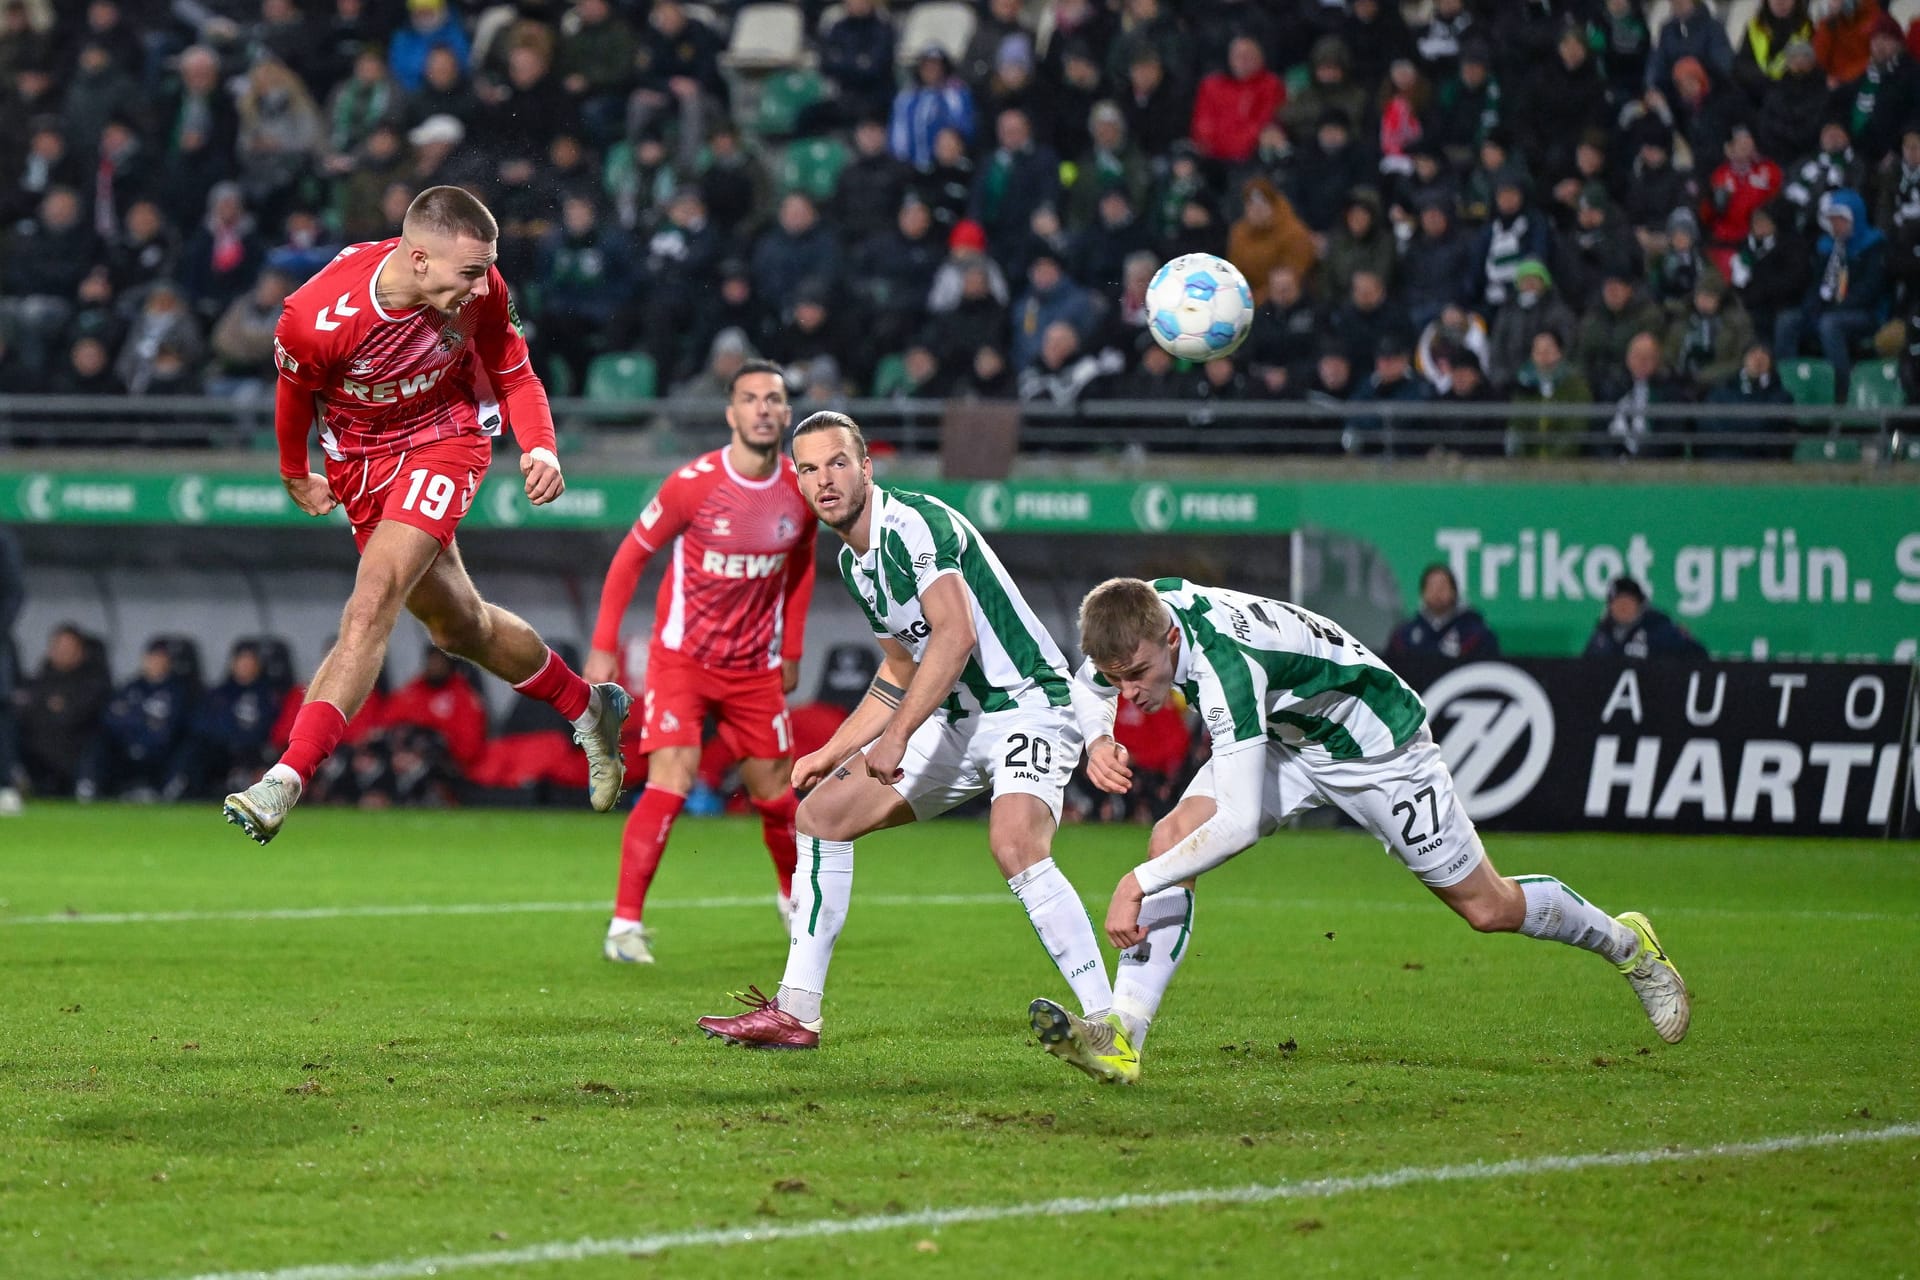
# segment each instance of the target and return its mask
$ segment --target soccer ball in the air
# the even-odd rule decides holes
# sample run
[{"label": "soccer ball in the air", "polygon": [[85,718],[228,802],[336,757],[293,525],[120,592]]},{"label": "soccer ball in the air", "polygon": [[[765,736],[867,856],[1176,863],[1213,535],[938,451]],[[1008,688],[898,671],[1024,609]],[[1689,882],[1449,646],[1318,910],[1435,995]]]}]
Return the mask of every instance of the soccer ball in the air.
[{"label": "soccer ball in the air", "polygon": [[1201,362],[1228,356],[1247,338],[1255,312],[1251,291],[1242,273],[1227,260],[1204,252],[1180,256],[1164,264],[1150,281],[1145,298],[1149,331],[1160,346],[1179,359]]}]

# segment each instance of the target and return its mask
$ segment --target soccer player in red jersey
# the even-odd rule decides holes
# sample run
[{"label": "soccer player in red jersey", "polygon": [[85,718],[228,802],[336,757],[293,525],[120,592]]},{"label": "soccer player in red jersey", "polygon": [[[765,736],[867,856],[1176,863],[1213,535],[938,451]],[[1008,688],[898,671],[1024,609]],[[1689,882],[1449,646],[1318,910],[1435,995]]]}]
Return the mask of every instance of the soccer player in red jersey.
[{"label": "soccer player in red jersey", "polygon": [[[491,435],[510,422],[523,451],[519,462],[527,496],[535,505],[550,503],[564,491],[550,410],[495,259],[499,227],[483,203],[461,188],[440,185],[423,191],[409,207],[398,238],[350,246],[288,298],[276,332],[276,423],[282,480],[297,507],[315,517],[344,506],[361,558],[335,644],[314,675],[292,729],[288,749],[260,782],[225,799],[224,815],[260,844],[271,840],[372,689],[403,606],[425,624],[434,645],[480,666],[559,710],[571,723],[588,759],[592,807],[606,812],[618,798],[625,775],[617,738],[632,700],[615,684],[591,686],[565,664],[524,620],[480,597],[463,566],[453,537],[491,463]],[[317,417],[327,462],[325,475],[309,473],[307,442]]]},{"label": "soccer player in red jersey", "polygon": [[790,911],[797,801],[790,786],[791,727],[785,697],[797,684],[805,618],[814,583],[815,521],[800,492],[793,465],[781,450],[790,415],[786,384],[777,364],[753,359],[731,378],[726,416],[732,443],[693,461],[667,478],[615,555],[603,589],[586,678],[607,681],[617,672],[620,624],[646,562],[671,543],[671,563],[659,590],[645,680],[641,750],[648,755],[648,781],[625,827],[615,912],[602,950],[608,961],[652,963],[649,935],[641,924],[644,901],[674,822],[695,780],[706,717],[717,715],[721,737],[741,760],[742,775],[778,876],[781,914]]}]

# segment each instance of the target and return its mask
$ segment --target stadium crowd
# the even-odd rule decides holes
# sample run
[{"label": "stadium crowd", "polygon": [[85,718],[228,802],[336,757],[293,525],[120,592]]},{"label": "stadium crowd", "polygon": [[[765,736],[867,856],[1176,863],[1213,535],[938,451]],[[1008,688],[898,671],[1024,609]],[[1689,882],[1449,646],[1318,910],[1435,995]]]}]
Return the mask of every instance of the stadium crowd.
[{"label": "stadium crowd", "polygon": [[[1873,0],[1765,0],[1731,31],[1701,0],[1673,0],[1656,30],[1639,0],[1434,0],[1414,18],[1384,0],[983,0],[962,52],[899,47],[906,3],[803,4],[812,70],[749,77],[722,65],[735,6],[662,0],[84,0],[0,0],[0,393],[261,395],[281,299],[344,244],[391,235],[412,193],[433,182],[469,186],[500,216],[500,260],[555,390],[587,388],[596,356],[642,351],[655,375],[628,390],[707,392],[750,352],[783,361],[816,400],[855,394],[1002,397],[1061,404],[1106,397],[1474,405],[1523,454],[1660,453],[1658,403],[1736,405],[1786,403],[1774,359],[1813,354],[1832,365],[1840,395],[1862,355],[1904,356],[1901,323],[1920,296],[1920,25],[1908,33]],[[1190,249],[1223,253],[1247,274],[1260,308],[1251,341],[1232,359],[1183,368],[1146,338],[1145,287],[1158,261]],[[1616,407],[1594,428],[1539,407],[1590,401]],[[1361,448],[1379,417],[1354,412],[1335,447]]]}]

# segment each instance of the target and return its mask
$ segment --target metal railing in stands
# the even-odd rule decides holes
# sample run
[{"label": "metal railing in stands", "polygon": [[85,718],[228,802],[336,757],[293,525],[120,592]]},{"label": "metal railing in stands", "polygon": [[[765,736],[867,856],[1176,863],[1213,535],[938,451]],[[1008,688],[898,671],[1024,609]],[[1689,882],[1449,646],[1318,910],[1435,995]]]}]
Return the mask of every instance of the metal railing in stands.
[{"label": "metal railing in stands", "polygon": [[[1527,455],[1535,445],[1592,457],[1622,456],[1621,440],[1606,434],[1619,406],[1360,402],[1327,405],[1301,402],[1088,400],[1072,405],[1022,404],[1022,453],[1131,452],[1214,455],[1316,454],[1410,459],[1442,447],[1472,456]],[[95,447],[238,450],[273,448],[269,398],[0,396],[0,452]],[[1638,444],[1641,458],[1789,457],[1806,442],[1830,441],[1869,464],[1920,463],[1920,408],[1887,407],[1654,404],[1643,409],[1652,433]],[[684,451],[675,436],[707,440],[725,405],[720,399],[673,399],[627,402],[555,400],[555,419],[570,438],[619,438],[665,426],[664,452]],[[906,453],[937,452],[948,402],[935,400],[853,399],[797,404],[796,414],[823,407],[843,408],[861,422],[871,439]],[[1530,436],[1507,425],[1519,419],[1587,423],[1585,432]]]}]

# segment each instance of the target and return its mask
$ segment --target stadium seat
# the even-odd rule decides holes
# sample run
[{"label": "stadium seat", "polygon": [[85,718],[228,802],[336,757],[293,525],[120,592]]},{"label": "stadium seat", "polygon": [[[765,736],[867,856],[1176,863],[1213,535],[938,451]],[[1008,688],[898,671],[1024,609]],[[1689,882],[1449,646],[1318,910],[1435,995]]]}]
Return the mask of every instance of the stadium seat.
[{"label": "stadium seat", "polygon": [[901,66],[909,66],[930,44],[943,48],[957,64],[964,54],[977,26],[977,16],[971,5],[953,0],[923,0],[907,12],[901,24],[896,56]]},{"label": "stadium seat", "polygon": [[[1898,363],[1892,359],[1856,362],[1850,375],[1848,407],[1868,410],[1898,408],[1906,405],[1907,399],[1900,377]],[[1864,428],[1870,424],[1855,424]]]},{"label": "stadium seat", "polygon": [[657,366],[652,356],[643,352],[606,353],[595,357],[589,366],[585,382],[585,395],[588,400],[598,402],[614,402],[653,399],[657,393]]},{"label": "stadium seat", "polygon": [[1784,361],[1778,366],[1782,385],[1797,405],[1828,407],[1835,404],[1837,381],[1833,366],[1825,360],[1796,358]]},{"label": "stadium seat", "polygon": [[1857,440],[1829,436],[1797,441],[1794,448],[1793,462],[1800,463],[1859,462],[1862,457],[1862,444]]},{"label": "stadium seat", "polygon": [[566,361],[556,359],[549,362],[541,372],[542,380],[549,397],[557,399],[568,398],[576,394],[576,388],[570,366]]},{"label": "stadium seat", "polygon": [[707,27],[716,35],[724,39],[728,33],[727,23],[723,16],[712,5],[696,3],[686,3],[681,6],[686,17]]},{"label": "stadium seat", "polygon": [[782,191],[804,191],[819,201],[831,199],[837,188],[840,176],[848,161],[848,151],[844,144],[833,138],[820,138],[797,143],[788,148],[782,160],[780,184]]},{"label": "stadium seat", "polygon": [[792,136],[801,113],[826,96],[826,87],[820,76],[812,70],[798,68],[771,76],[760,85],[760,94],[755,117],[755,130],[761,137],[784,138]]},{"label": "stadium seat", "polygon": [[907,370],[905,356],[897,353],[881,357],[875,368],[872,393],[875,398],[887,398],[893,396],[905,386],[907,381]]},{"label": "stadium seat", "polygon": [[804,22],[801,6],[790,3],[753,3],[742,8],[737,16],[728,46],[721,59],[726,68],[744,71],[769,71],[803,65],[807,59],[804,41]]}]

